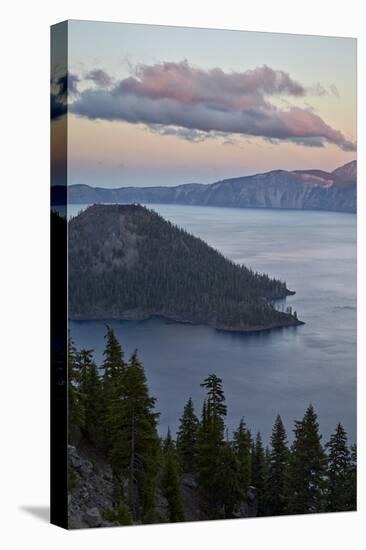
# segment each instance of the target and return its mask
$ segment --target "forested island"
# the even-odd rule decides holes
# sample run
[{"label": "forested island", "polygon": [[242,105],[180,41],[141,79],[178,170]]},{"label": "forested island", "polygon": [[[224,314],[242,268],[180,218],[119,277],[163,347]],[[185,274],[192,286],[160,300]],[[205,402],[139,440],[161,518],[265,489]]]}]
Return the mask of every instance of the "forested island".
[{"label": "forested island", "polygon": [[69,317],[74,320],[111,319],[142,320],[156,315],[173,321],[208,325],[217,329],[233,331],[254,331],[303,324],[292,310],[278,311],[271,302],[294,293],[287,289],[286,283],[232,262],[201,240],[165,220],[155,212],[140,205],[93,205],[69,221],[68,242],[69,288]]},{"label": "forested island", "polygon": [[187,396],[176,436],[169,431],[163,438],[158,435],[159,414],[156,409],[156,400],[150,393],[144,369],[136,351],[127,359],[112,329],[107,326],[106,343],[101,371],[95,363],[92,350],[77,350],[70,340],[68,362],[69,447],[68,456],[69,528],[92,527],[280,515],[347,511],[356,510],[356,447],[348,444],[346,431],[339,422],[327,443],[322,445],[316,412],[310,404],[302,419],[295,421],[293,443],[289,446],[285,428],[279,415],[275,418],[269,447],[264,447],[260,433],[253,434],[242,417],[232,434],[226,428],[227,405],[222,380],[214,374],[209,374],[202,382],[204,397],[200,412],[196,413],[194,402]]}]

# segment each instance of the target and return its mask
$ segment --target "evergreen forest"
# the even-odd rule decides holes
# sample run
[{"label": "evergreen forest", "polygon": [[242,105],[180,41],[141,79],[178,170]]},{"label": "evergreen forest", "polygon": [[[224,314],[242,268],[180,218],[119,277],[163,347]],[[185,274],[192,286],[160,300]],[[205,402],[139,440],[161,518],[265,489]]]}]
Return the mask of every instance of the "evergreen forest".
[{"label": "evergreen forest", "polygon": [[293,293],[287,289],[285,282],[234,263],[200,239],[167,221],[155,212],[140,205],[92,205],[69,221],[68,228],[69,312],[70,319],[145,319],[156,315],[175,321],[209,325],[219,329],[240,331],[255,330],[302,324],[293,310],[280,311],[272,304],[273,300],[281,299]]},{"label": "evergreen forest", "polygon": [[[169,432],[162,437],[158,433],[159,420],[158,403],[150,393],[144,368],[136,350],[130,357],[126,356],[112,329],[107,326],[103,363],[97,367],[91,350],[78,350],[70,339],[68,357],[68,390],[69,444],[77,448],[85,442],[103,457],[111,467],[114,499],[112,507],[103,511],[103,517],[115,525],[124,525],[167,522],[180,522],[188,519],[187,510],[191,504],[182,487],[188,482],[195,488],[196,519],[201,520],[255,516],[271,516],[356,510],[356,446],[349,444],[345,428],[339,423],[328,441],[323,443],[315,408],[310,403],[301,420],[294,421],[292,445],[289,440],[280,414],[275,418],[269,444],[265,447],[260,433],[253,432],[242,417],[231,434],[226,426],[227,407],[223,380],[214,374],[208,374],[201,384],[205,396],[198,410],[189,395],[182,411],[176,435]],[[69,491],[71,496],[77,485],[75,469],[69,464]],[[157,506],[159,500],[164,499],[166,512],[163,516]]]}]

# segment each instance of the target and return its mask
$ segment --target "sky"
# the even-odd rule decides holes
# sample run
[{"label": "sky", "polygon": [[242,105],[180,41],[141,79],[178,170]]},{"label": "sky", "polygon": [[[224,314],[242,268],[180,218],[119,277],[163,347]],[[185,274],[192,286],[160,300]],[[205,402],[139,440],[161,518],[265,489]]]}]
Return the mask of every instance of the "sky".
[{"label": "sky", "polygon": [[[65,131],[65,120],[67,116],[68,154],[68,184],[85,184],[105,187],[171,185],[194,182],[208,183],[223,179],[276,169],[301,169],[318,168],[330,171],[356,158],[356,39],[343,38],[175,27],[78,21],[69,21],[68,26],[68,56],[67,79],[64,65],[56,54],[52,79],[52,132],[56,137]],[[55,145],[55,157],[63,156]]]}]

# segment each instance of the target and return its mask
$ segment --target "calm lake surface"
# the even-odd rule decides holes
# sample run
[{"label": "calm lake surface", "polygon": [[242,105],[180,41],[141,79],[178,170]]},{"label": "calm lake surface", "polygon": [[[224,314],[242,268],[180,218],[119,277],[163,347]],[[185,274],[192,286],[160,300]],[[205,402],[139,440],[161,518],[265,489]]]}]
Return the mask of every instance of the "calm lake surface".
[{"label": "calm lake surface", "polygon": [[[259,430],[267,443],[275,416],[280,413],[285,423],[290,441],[292,437],[293,420],[301,418],[308,404],[312,402],[318,414],[321,432],[326,440],[339,421],[343,422],[352,443],[356,437],[356,215],[343,213],[226,208],[166,205],[148,205],[164,217],[198,236],[232,260],[286,281],[288,288],[296,291],[296,295],[287,299],[286,304],[292,305],[306,325],[252,334],[230,334],[205,327],[175,324],[156,319],[142,322],[110,321],[127,355],[137,348],[145,367],[151,392],[157,399],[157,409],[161,414],[159,429],[163,435],[169,426],[174,432],[186,400],[191,396],[196,406],[196,412],[200,413],[204,394],[199,385],[208,374],[215,373],[223,379],[228,408],[227,424],[230,430],[236,428],[242,415],[253,432]],[[105,323],[96,321],[82,322],[71,322],[71,334],[77,346],[94,349],[97,362],[101,362],[104,345]],[[71,204],[69,214],[74,215],[84,206]]]}]

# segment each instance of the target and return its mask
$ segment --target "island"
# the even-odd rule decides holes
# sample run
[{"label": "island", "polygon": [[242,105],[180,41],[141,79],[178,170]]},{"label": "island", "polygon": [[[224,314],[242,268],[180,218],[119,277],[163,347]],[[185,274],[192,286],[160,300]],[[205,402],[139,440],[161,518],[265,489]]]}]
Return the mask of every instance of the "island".
[{"label": "island", "polygon": [[68,234],[69,294],[69,318],[73,320],[113,319],[126,320],[140,320],[159,317],[175,322],[207,325],[220,330],[245,332],[262,330],[303,324],[291,310],[279,311],[273,302],[294,293],[287,288],[286,283],[230,261],[203,241],[166,220],[154,211],[138,204],[120,205],[108,205],[96,204],[83,211],[69,221]]}]

